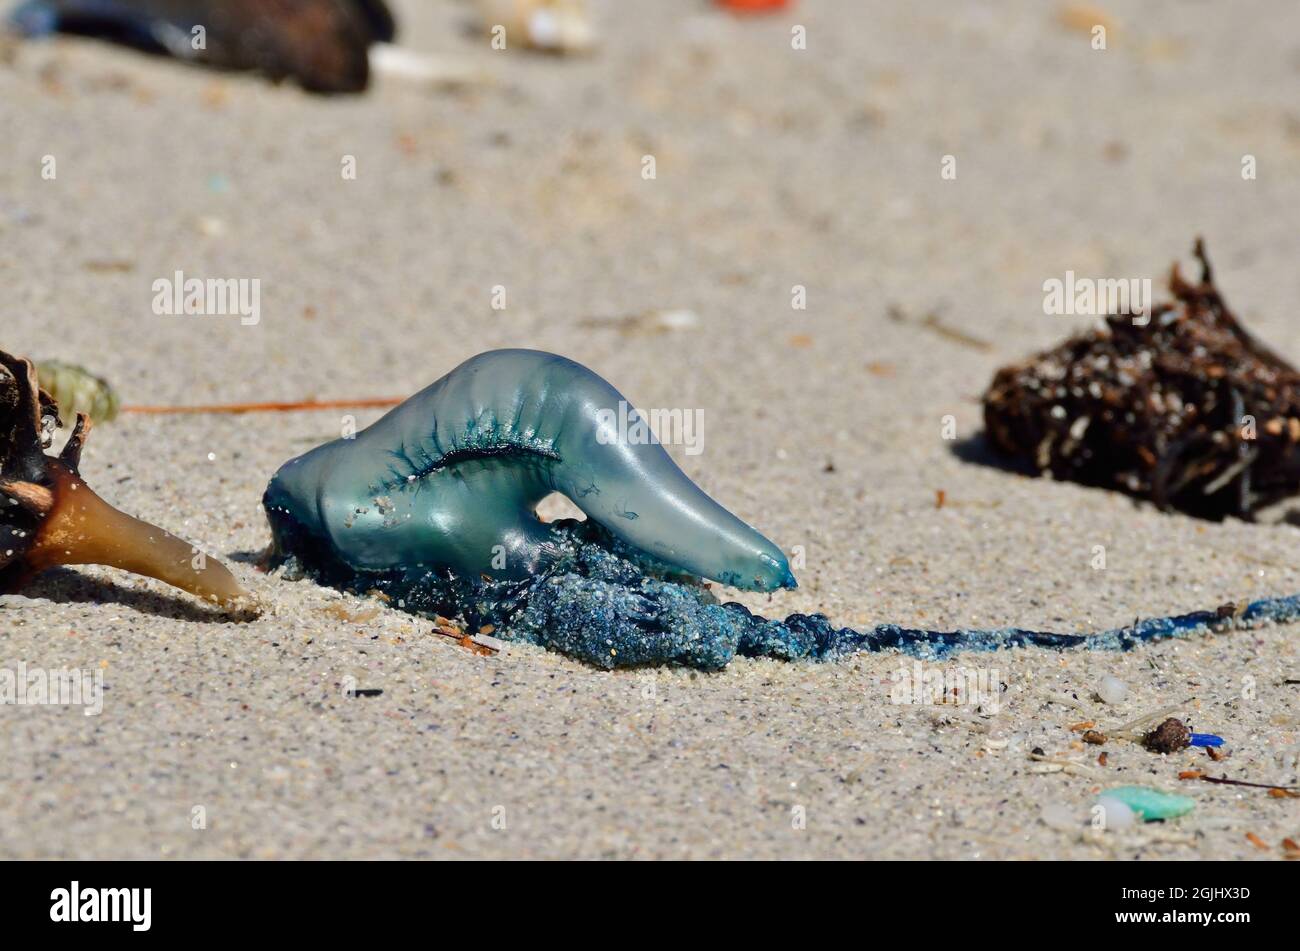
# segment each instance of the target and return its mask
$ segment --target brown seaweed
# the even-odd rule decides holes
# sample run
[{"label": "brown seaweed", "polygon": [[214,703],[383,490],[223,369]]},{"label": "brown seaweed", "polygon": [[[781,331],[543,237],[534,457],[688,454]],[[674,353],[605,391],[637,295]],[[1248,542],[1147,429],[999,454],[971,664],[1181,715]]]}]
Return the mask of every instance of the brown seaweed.
[{"label": "brown seaweed", "polygon": [[1104,328],[1074,336],[1058,346],[998,371],[984,396],[985,429],[993,446],[1055,478],[1122,491],[1153,501],[1162,510],[1174,509],[1215,520],[1231,515],[1250,520],[1259,509],[1296,493],[1300,486],[1300,372],[1245,331],[1219,293],[1201,240],[1193,250],[1201,265],[1200,281],[1189,283],[1174,264],[1169,284],[1175,300],[1154,306],[1144,325],[1129,316],[1109,316]]},{"label": "brown seaweed", "polygon": [[58,565],[101,564],[152,577],[227,608],[249,606],[249,598],[228,570],[215,560],[199,554],[190,544],[153,525],[124,514],[100,498],[79,476],[80,457],[92,424],[87,414],[79,413],[72,433],[58,457],[44,453],[51,432],[59,425],[58,406],[50,394],[39,387],[32,363],[0,351],[0,593],[17,591],[39,573]]}]

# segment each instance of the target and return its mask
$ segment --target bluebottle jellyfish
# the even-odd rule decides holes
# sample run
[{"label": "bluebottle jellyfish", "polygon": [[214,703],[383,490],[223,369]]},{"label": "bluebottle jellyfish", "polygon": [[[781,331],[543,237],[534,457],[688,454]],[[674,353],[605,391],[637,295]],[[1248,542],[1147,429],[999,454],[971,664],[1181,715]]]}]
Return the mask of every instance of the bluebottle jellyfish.
[{"label": "bluebottle jellyfish", "polygon": [[[757,592],[796,587],[786,556],[775,544],[722,507],[685,476],[658,442],[620,439],[608,420],[628,403],[615,388],[587,368],[561,356],[528,350],[500,350],[473,357],[357,434],[332,441],[288,462],[274,475],[264,495],[275,557],[338,587],[380,592],[408,612],[461,618],[471,629],[491,624],[500,637],[547,647],[604,668],[675,664],[716,671],[738,656],[829,660],[858,651],[898,650],[934,660],[959,651],[1023,647],[1126,649],[1145,641],[1300,617],[1300,596],[1141,622],[1097,635],[1063,634],[1009,628],[936,632],[882,624],[868,630],[837,628],[822,614],[792,614],[783,621],[757,616],[737,602],[720,603],[702,578]],[[534,507],[553,491],[569,496],[588,518],[541,523]]]},{"label": "bluebottle jellyfish", "polygon": [[557,557],[556,536],[535,514],[536,504],[554,492],[562,493],[618,540],[677,573],[705,577],[747,590],[767,591],[796,585],[785,555],[777,546],[711,499],[679,469],[657,440],[622,438],[615,422],[620,411],[637,419],[623,396],[594,372],[564,357],[530,350],[500,350],[477,355],[400,405],[364,431],[323,445],[285,464],[273,477],[263,499],[277,543],[292,550],[304,542],[356,572],[377,572],[413,566],[448,568],[459,576],[519,581],[536,575]]}]

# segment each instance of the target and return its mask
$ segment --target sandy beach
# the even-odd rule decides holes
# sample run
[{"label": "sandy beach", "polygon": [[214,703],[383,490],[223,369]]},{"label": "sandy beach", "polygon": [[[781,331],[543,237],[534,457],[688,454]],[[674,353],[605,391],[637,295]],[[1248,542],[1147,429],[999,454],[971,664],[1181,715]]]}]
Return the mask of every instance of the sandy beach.
[{"label": "sandy beach", "polygon": [[[79,363],[113,382],[127,405],[408,396],[477,352],[508,346],[557,351],[594,369],[640,406],[700,410],[703,451],[673,457],[713,497],[786,550],[803,552],[798,589],[770,595],[718,592],[772,617],[822,611],[840,624],[1100,631],[1149,617],[1300,591],[1299,530],[1279,514],[1260,523],[1196,521],[1113,493],[1008,472],[980,442],[981,395],[995,370],[1090,324],[1089,318],[1044,316],[1043,281],[1066,273],[1152,279],[1162,299],[1169,266],[1204,236],[1220,288],[1248,327],[1293,361],[1300,357],[1292,310],[1300,294],[1300,8],[1284,2],[1106,4],[802,2],[777,15],[737,19],[700,0],[594,4],[600,47],[586,58],[491,50],[466,4],[400,1],[401,44],[460,63],[475,78],[452,90],[382,78],[362,97],[325,98],[72,37],[18,47],[0,71],[0,350]],[[10,766],[0,806],[0,858],[563,858],[1281,859],[1283,837],[1300,838],[1300,801],[1177,778],[1193,768],[1257,783],[1298,783],[1300,629],[1281,627],[1155,644],[1124,654],[1024,650],[961,656],[938,666],[980,668],[1006,686],[992,709],[891,703],[891,677],[911,660],[877,653],[826,664],[737,659],[722,673],[661,669],[607,673],[524,644],[480,657],[384,602],[258,570],[269,536],[260,494],[281,462],[341,433],[342,411],[237,415],[125,415],[94,430],[81,465],[86,481],[114,505],[175,532],[226,563],[263,606],[257,621],[235,622],[160,584],[106,568],[59,569],[0,601],[0,665],[103,670],[103,713],[71,707],[0,706],[0,742]],[[1180,820],[1103,833],[1044,820],[1069,807],[1085,818],[1100,789],[1145,784],[1194,797],[1196,809]],[[1086,747],[1069,727],[1091,719],[1102,729],[1171,706],[1196,729],[1224,736],[1225,761],[1193,749],[1161,756],[1124,741]],[[157,315],[151,286],[176,274],[260,281],[259,319]],[[1128,686],[1116,705],[1092,697],[1107,674]],[[1041,773],[1033,748],[1087,768]],[[1107,24],[1107,49],[1093,50],[1086,22]],[[791,49],[794,24],[806,28],[807,49]]]}]

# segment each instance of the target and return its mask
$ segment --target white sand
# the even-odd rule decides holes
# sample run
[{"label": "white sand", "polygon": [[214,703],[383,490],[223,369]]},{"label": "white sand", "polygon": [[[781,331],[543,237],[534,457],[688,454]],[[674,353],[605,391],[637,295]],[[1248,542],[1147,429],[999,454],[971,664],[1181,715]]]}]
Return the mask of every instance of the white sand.
[{"label": "white sand", "polygon": [[[493,52],[461,30],[466,6],[399,2],[410,46],[466,57],[497,73],[497,85],[448,94],[389,84],[362,98],[329,101],[73,39],[24,50],[0,75],[0,347],[81,362],[117,382],[128,404],[407,395],[484,348],[531,345],[587,363],[642,406],[704,409],[705,452],[678,460],[716,498],[788,549],[807,549],[798,592],[744,599],[769,614],[822,610],[841,623],[1101,629],[1143,617],[1300,590],[1293,526],[1201,523],[1103,493],[963,462],[940,432],[949,413],[963,439],[980,430],[979,397],[993,370],[1085,322],[1042,316],[1042,281],[1065,273],[1157,278],[1204,233],[1224,291],[1253,331],[1297,359],[1300,12],[1292,2],[1127,5],[1101,53],[1043,2],[947,5],[805,2],[788,16],[735,22],[695,0],[601,6],[602,52],[587,61]],[[1296,781],[1300,693],[1295,628],[1168,643],[1121,656],[1026,651],[969,657],[1008,683],[1000,714],[890,705],[887,679],[900,660],[879,654],[832,665],[737,661],[725,673],[601,673],[529,647],[484,660],[431,633],[427,622],[326,589],[257,573],[247,559],[268,541],[259,494],[279,462],[339,433],[340,413],[122,419],[93,433],[82,472],[105,498],[220,555],[268,608],[254,624],[222,623],[159,585],[107,570],[61,571],[0,602],[0,664],[102,668],[108,688],[101,717],[70,708],[0,707],[8,774],[0,807],[0,855],[11,857],[747,856],[1253,858],[1300,831],[1297,801],[1175,778],[1191,766],[1261,782]],[[1038,820],[1043,804],[1088,805],[1098,788],[1144,782],[1196,796],[1196,811],[1163,829],[1093,838],[1054,830]],[[1223,733],[1233,756],[1219,765],[1192,751],[1163,758],[1126,744],[1071,750],[1083,712],[1044,699],[1075,692],[1105,727],[1181,699],[1194,728]],[[261,279],[262,322],[155,316],[150,284],[180,269],[190,276]],[[618,318],[668,307],[696,312],[697,326],[661,334],[619,329]],[[1029,773],[1033,746],[1095,764],[1095,776]],[[1130,698],[1112,712],[1088,698],[1106,672],[1126,681]],[[929,311],[991,346],[974,350],[916,325]],[[350,676],[383,696],[349,699],[338,688]],[[808,50],[790,50],[791,22],[807,25]],[[807,286],[808,310],[791,311],[791,285]],[[1258,157],[1258,180],[1240,178],[1245,153]],[[40,180],[42,156],[56,156],[57,180]],[[943,155],[956,156],[957,180],[940,180]],[[358,180],[341,180],[343,156],[357,157]],[[641,179],[642,155],[656,156],[657,179]],[[1088,567],[1096,544],[1107,546],[1106,570]],[[488,306],[496,284],[507,288],[507,310]]]}]

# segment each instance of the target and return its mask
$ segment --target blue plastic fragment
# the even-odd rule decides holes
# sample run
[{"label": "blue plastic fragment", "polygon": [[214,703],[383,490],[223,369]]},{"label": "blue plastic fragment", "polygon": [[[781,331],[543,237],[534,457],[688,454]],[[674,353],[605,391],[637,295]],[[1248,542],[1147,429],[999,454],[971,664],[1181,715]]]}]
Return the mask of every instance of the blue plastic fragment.
[{"label": "blue plastic fragment", "polygon": [[1222,737],[1213,734],[1191,733],[1189,745],[1197,747],[1218,747],[1223,745],[1224,741]]}]

